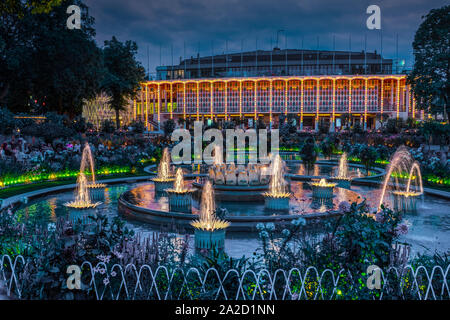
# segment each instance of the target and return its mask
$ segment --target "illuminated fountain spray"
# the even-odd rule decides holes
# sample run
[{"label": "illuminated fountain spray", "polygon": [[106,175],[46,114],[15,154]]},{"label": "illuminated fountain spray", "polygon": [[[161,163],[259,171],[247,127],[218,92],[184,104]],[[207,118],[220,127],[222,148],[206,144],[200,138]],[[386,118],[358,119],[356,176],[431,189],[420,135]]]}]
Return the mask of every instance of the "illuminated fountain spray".
[{"label": "illuminated fountain spray", "polygon": [[348,163],[347,154],[344,152],[340,158],[339,163],[339,165],[338,169],[337,176],[333,177],[333,181],[337,182],[338,187],[349,189],[350,189],[351,183],[351,178],[349,177],[348,170]]},{"label": "illuminated fountain spray", "polygon": [[164,190],[168,193],[169,210],[172,211],[178,212],[191,213],[192,209],[192,193],[196,190],[190,189],[185,188],[183,176],[183,170],[179,167],[176,172],[174,187]]},{"label": "illuminated fountain spray", "polygon": [[94,161],[91,149],[89,145],[90,144],[86,142],[85,146],[82,153],[82,157],[80,167],[80,175],[81,173],[85,174],[86,172],[86,167],[89,167],[91,174],[91,182],[87,184],[87,188],[102,188],[106,187],[106,184],[97,183],[96,181],[95,172],[95,168]]},{"label": "illuminated fountain spray", "polygon": [[378,206],[378,210],[381,210],[381,205],[385,203],[386,190],[390,190],[392,195],[394,210],[408,212],[416,212],[417,197],[423,196],[423,191],[422,178],[419,163],[413,159],[406,147],[400,147],[394,154],[391,159],[381,190],[381,194]]},{"label": "illuminated fountain spray", "polygon": [[65,203],[64,206],[73,208],[78,209],[96,208],[102,202],[92,202],[90,198],[88,186],[88,182],[86,176],[83,172],[80,172],[77,179],[76,197],[74,201]]},{"label": "illuminated fountain spray", "polygon": [[216,166],[219,166],[223,164],[223,155],[222,148],[220,146],[216,145],[214,148],[214,160],[213,164]]},{"label": "illuminated fountain spray", "polygon": [[284,162],[278,154],[273,157],[271,168],[271,177],[269,189],[269,192],[263,193],[265,201],[265,206],[267,209],[289,211],[289,200],[292,194],[287,191],[287,183],[284,178],[285,168]]},{"label": "illuminated fountain spray", "polygon": [[229,226],[229,222],[217,218],[215,212],[216,210],[214,192],[211,182],[207,181],[203,187],[200,210],[200,219],[193,222],[191,224],[195,229],[195,245],[196,249],[211,249],[215,247],[217,249],[223,249],[225,240],[225,229]]},{"label": "illuminated fountain spray", "polygon": [[170,167],[170,156],[168,148],[164,148],[162,157],[158,166],[157,177],[152,179],[155,185],[155,193],[163,193],[166,189],[173,188],[174,179],[171,172]]}]

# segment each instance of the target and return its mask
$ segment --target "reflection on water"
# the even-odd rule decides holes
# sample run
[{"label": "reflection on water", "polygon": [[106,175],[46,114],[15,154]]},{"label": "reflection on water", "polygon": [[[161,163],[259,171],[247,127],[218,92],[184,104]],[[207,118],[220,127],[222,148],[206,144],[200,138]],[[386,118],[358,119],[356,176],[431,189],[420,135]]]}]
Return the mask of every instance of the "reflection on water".
[{"label": "reflection on water", "polygon": [[[312,200],[312,193],[307,184],[297,181],[290,181],[290,191],[292,195],[289,202],[290,206],[291,214],[305,214],[319,212],[321,213],[330,210],[336,209],[341,201],[356,202],[360,201],[358,194],[350,190],[339,188],[335,188],[336,192],[336,196],[326,201]],[[131,190],[126,196],[126,200],[137,206],[160,211],[169,211],[167,196],[156,197],[154,190],[154,185],[151,183],[145,183]],[[266,209],[263,202],[242,202],[216,201],[217,207],[226,208],[230,216],[253,216],[281,214],[278,212],[274,212]],[[198,192],[196,197],[194,197],[193,202],[192,213],[199,214],[199,209]],[[186,180],[186,187],[191,189],[191,183]]]},{"label": "reflection on water", "polygon": [[[73,197],[73,192],[69,191],[55,195],[51,195],[29,201],[27,205],[17,210],[18,219],[34,219],[44,222],[54,221],[61,216],[73,218],[86,216],[99,211],[111,217],[117,216],[117,200],[123,192],[139,187],[135,195],[143,196],[143,204],[150,202],[153,196],[153,185],[149,183],[141,183],[139,184],[129,184],[113,185],[102,191],[103,198],[99,200],[104,202],[96,209],[76,210],[63,206],[64,202],[70,201]],[[448,209],[450,201],[425,195],[423,203],[418,204],[418,212],[414,214],[408,214],[403,218],[410,226],[409,233],[401,239],[413,245],[413,251],[435,250],[448,252],[450,248],[450,213]],[[232,257],[240,257],[244,254],[250,256],[259,245],[256,235],[227,233],[226,250]],[[309,210],[312,204],[309,199],[310,190],[301,183],[292,183],[291,191],[295,196],[291,203],[294,203],[299,213]],[[243,203],[224,203],[219,206],[226,206],[231,214],[251,214],[251,212],[263,212],[264,203],[243,209]],[[379,191],[360,186],[352,186],[352,190],[360,194],[362,198],[367,197],[368,202],[376,204],[377,195]],[[127,226],[146,236],[160,229],[135,221],[128,221]],[[348,194],[345,189],[337,188],[333,202],[338,203],[346,198]],[[161,207],[167,206],[167,198],[158,198],[158,202]],[[328,204],[318,204],[318,211],[325,210]]]},{"label": "reflection on water", "polygon": [[[300,162],[286,162],[286,173],[300,175],[327,176],[337,176],[339,169],[338,165],[316,164],[312,168],[309,173],[305,168],[304,164]],[[209,167],[208,165],[193,164],[189,165],[182,166],[184,174],[207,174]],[[366,171],[354,166],[348,166],[348,173],[350,177],[362,177],[366,175]],[[373,175],[377,172],[369,171],[369,175]]]}]

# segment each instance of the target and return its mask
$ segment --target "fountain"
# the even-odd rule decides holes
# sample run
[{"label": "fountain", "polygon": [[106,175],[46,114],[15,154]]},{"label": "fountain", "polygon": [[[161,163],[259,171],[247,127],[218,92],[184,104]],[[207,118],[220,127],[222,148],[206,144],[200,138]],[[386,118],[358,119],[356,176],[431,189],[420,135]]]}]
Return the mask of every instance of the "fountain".
[{"label": "fountain", "polygon": [[155,192],[160,194],[164,192],[166,189],[173,188],[174,179],[171,173],[170,166],[170,157],[169,153],[168,148],[164,148],[162,157],[158,166],[157,178],[150,179],[154,182],[155,188]]},{"label": "fountain", "polygon": [[92,202],[90,198],[88,184],[87,179],[84,173],[80,172],[77,179],[76,197],[74,201],[70,202],[64,203],[64,206],[77,209],[83,209],[94,208],[101,204],[101,202]]},{"label": "fountain", "polygon": [[[220,201],[244,201],[248,202],[253,201],[264,201],[262,193],[268,190],[269,186],[269,175],[267,174],[263,165],[254,163],[235,165],[234,161],[226,165],[223,161],[223,153],[220,146],[215,146],[214,151],[214,155],[212,163],[208,170],[208,180],[212,183],[216,199]],[[196,188],[201,189],[205,186],[201,178],[191,184]]]},{"label": "fountain", "polygon": [[223,164],[223,155],[222,148],[220,146],[216,145],[214,148],[214,163],[213,161],[214,166],[219,166]]},{"label": "fountain", "polygon": [[336,183],[331,183],[327,182],[323,177],[319,182],[311,182],[310,184],[312,188],[312,197],[316,199],[329,199],[333,198],[333,189],[336,185]]},{"label": "fountain", "polygon": [[333,177],[332,180],[336,182],[337,182],[337,186],[343,188],[350,189],[351,183],[351,178],[349,177],[348,170],[348,165],[347,154],[344,152],[340,158],[337,176]]},{"label": "fountain", "polygon": [[171,211],[178,212],[191,213],[192,209],[192,194],[196,189],[188,189],[184,187],[183,170],[179,167],[176,172],[176,175],[174,184],[174,188],[170,188],[165,190],[168,194],[169,210]]},{"label": "fountain", "polygon": [[86,168],[89,165],[90,168],[92,181],[91,182],[87,184],[87,188],[102,188],[106,187],[106,184],[97,183],[96,181],[95,172],[95,167],[91,149],[89,145],[90,144],[86,142],[85,146],[82,153],[82,157],[80,167],[80,173],[81,173],[85,174]]},{"label": "fountain", "polygon": [[195,229],[195,249],[210,249],[215,248],[220,250],[224,248],[225,236],[225,229],[229,226],[229,222],[217,218],[215,214],[215,204],[214,191],[211,182],[207,181],[204,186],[201,199],[200,219],[192,222],[191,224]]},{"label": "fountain", "polygon": [[284,178],[284,172],[285,170],[284,163],[280,156],[276,154],[272,161],[270,187],[269,192],[262,193],[265,200],[265,208],[272,210],[283,211],[289,211],[289,200],[291,196],[291,193],[287,192],[287,183]]},{"label": "fountain", "polygon": [[381,190],[381,194],[378,206],[379,211],[385,200],[386,190],[390,188],[393,201],[394,210],[412,213],[417,211],[416,203],[419,196],[423,196],[423,191],[422,178],[419,163],[413,159],[406,147],[400,147],[394,154],[391,159]]}]

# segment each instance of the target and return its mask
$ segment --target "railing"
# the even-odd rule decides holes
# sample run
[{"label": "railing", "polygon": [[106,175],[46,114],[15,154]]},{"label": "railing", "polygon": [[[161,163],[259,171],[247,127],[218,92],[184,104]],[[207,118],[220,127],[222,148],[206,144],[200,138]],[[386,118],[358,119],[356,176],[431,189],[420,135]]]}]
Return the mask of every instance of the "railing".
[{"label": "railing", "polygon": [[[449,277],[450,264],[445,268],[440,266],[426,267],[422,266],[397,268],[392,267],[384,271],[379,269],[380,288],[369,290],[365,285],[368,275],[352,274],[348,271],[327,269],[320,271],[315,267],[285,270],[279,269],[272,273],[267,270],[254,271],[250,270],[242,271],[231,269],[223,273],[213,268],[202,271],[195,268],[170,270],[165,265],[153,268],[148,265],[137,266],[131,263],[125,266],[116,264],[109,266],[102,262],[94,265],[86,261],[80,265],[83,276],[82,282],[85,288],[91,289],[93,299],[102,300],[130,300],[153,299],[157,300],[184,299],[286,300],[315,300],[348,299],[352,297],[361,297],[361,293],[365,293],[365,299],[391,299],[450,300]],[[26,265],[24,257],[18,256],[14,259],[5,254],[0,260],[0,290],[2,284],[8,296],[18,299],[22,298],[24,280],[22,271]],[[59,271],[65,274],[65,270]]]}]

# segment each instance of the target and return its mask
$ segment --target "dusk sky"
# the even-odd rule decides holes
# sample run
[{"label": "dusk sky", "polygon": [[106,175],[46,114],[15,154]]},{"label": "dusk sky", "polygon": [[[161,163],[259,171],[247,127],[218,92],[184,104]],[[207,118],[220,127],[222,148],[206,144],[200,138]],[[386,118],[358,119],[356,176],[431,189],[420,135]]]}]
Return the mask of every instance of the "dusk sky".
[{"label": "dusk sky", "polygon": [[305,49],[316,49],[319,36],[319,50],[333,49],[333,35],[336,40],[336,50],[349,50],[349,35],[351,35],[351,49],[357,51],[364,50],[364,38],[367,34],[367,51],[381,50],[380,30],[368,30],[366,26],[367,17],[366,8],[373,3],[381,7],[381,30],[383,34],[383,57],[396,59],[396,37],[398,33],[399,59],[404,60],[408,68],[412,63],[412,43],[414,34],[422,20],[422,16],[428,13],[430,9],[441,7],[449,3],[445,0],[391,0],[375,1],[357,0],[347,1],[325,0],[142,0],[85,0],[90,9],[90,14],[96,19],[97,39],[99,44],[115,35],[121,41],[132,40],[137,42],[139,49],[138,58],[147,70],[147,48],[149,48],[150,72],[154,73],[156,65],[160,65],[160,46],[162,64],[167,65],[172,63],[171,47],[173,46],[173,62],[177,64],[184,51],[184,43],[186,43],[186,57],[196,56],[200,44],[200,52],[202,56],[211,54],[213,46],[214,54],[224,53],[227,40],[229,52],[240,51],[242,40],[244,51],[255,50],[257,41],[259,49],[269,50],[271,41],[275,44],[277,30],[286,30],[279,36],[279,47],[283,49],[286,45],[286,34],[288,48],[300,48],[303,37]]}]

